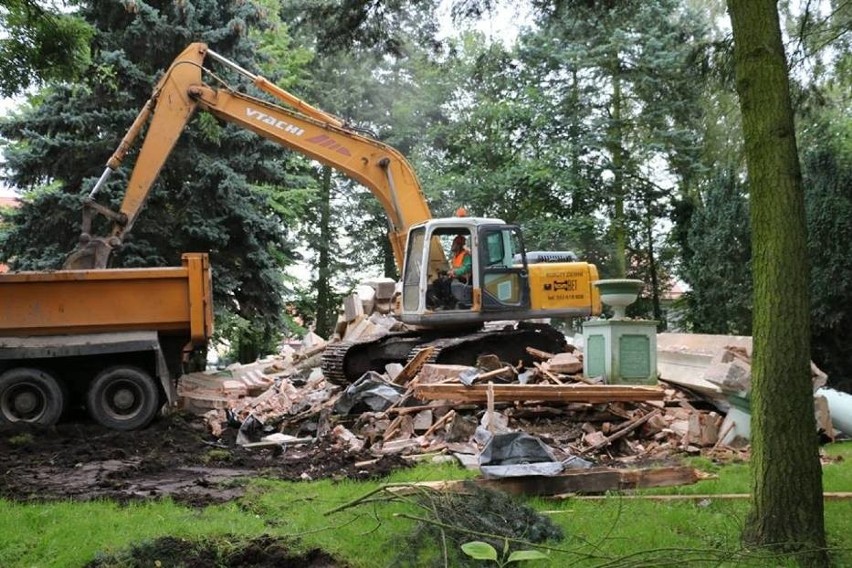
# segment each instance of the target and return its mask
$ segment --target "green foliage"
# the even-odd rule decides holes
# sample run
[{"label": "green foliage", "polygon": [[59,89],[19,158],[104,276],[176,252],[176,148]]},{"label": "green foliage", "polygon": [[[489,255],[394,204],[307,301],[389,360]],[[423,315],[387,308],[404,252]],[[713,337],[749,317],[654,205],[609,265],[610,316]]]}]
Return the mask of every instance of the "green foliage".
[{"label": "green foliage", "polygon": [[732,172],[719,178],[716,185],[706,189],[704,204],[692,213],[688,238],[688,244],[691,254],[684,266],[683,277],[692,289],[687,295],[688,309],[686,316],[690,331],[701,333],[751,335],[752,282],[751,273],[751,242],[748,201],[743,187]]},{"label": "green foliage", "polygon": [[489,544],[481,541],[473,541],[462,544],[461,548],[464,553],[476,560],[487,560],[496,562],[498,558],[497,552],[495,548]]},{"label": "green foliage", "polygon": [[499,44],[486,44],[481,35],[469,34],[460,38],[450,77],[457,83],[453,98],[448,104],[448,119],[436,125],[433,136],[439,155],[435,154],[426,178],[433,189],[430,193],[437,215],[451,215],[458,206],[464,206],[472,215],[497,217],[509,222],[523,222],[540,217],[557,220],[566,216],[571,201],[564,185],[565,174],[559,169],[555,154],[564,151],[560,139],[548,136],[546,117],[541,114],[543,105],[551,104],[528,82],[532,79],[516,61],[518,55]]},{"label": "green foliage", "polygon": [[[434,17],[435,2],[404,0],[382,0],[366,2],[359,0],[292,0],[284,4],[285,20],[296,22],[296,26],[305,28],[315,35],[316,49],[322,55],[351,50],[361,50],[398,56],[404,52],[414,31],[419,41],[433,44],[437,29]],[[293,18],[293,13],[299,14],[298,18]]]},{"label": "green foliage", "polygon": [[852,316],[846,307],[852,302],[852,263],[848,246],[852,233],[852,120],[834,115],[826,109],[816,108],[812,116],[816,124],[803,134],[802,163],[808,221],[808,252],[811,268],[811,328],[814,359],[823,370],[827,372],[833,385],[847,389],[852,388],[852,358],[844,340],[852,331]]},{"label": "green foliage", "polygon": [[[808,251],[811,264],[812,340],[812,356],[829,375],[831,382],[848,390],[852,387],[850,379],[850,357],[842,339],[850,326],[846,307],[849,301],[849,256],[846,241],[849,235],[850,183],[852,179],[852,119],[848,110],[852,104],[852,57],[849,52],[849,38],[836,33],[848,20],[848,10],[840,10],[827,18],[816,20],[811,12],[803,14],[802,19],[792,21],[801,26],[801,57],[810,57],[807,63],[812,64],[810,84],[801,86],[802,93],[797,128],[808,219]],[[824,66],[832,58],[835,65]]]},{"label": "green foliage", "polygon": [[252,321],[230,312],[225,311],[217,314],[215,340],[227,342],[228,352],[225,357],[229,361],[244,363],[250,363],[267,354],[276,353],[281,339],[283,326],[277,323],[270,325],[261,320]]},{"label": "green foliage", "polygon": [[[62,192],[57,187],[50,185],[24,194],[19,208],[7,215],[9,222],[4,235],[3,246],[0,250],[0,261],[9,263],[16,270],[51,270],[60,266],[70,248],[55,236],[61,235],[70,243],[76,243],[82,200],[80,196]],[[54,236],[54,239],[32,238],[32,235]]]},{"label": "green foliage", "polygon": [[[77,241],[82,195],[89,190],[159,76],[189,41],[207,41],[214,50],[252,70],[259,57],[250,32],[266,28],[265,11],[253,2],[222,3],[209,0],[186,2],[120,2],[113,0],[82,2],[79,13],[95,30],[91,72],[80,84],[53,84],[40,93],[36,104],[0,123],[0,134],[9,141],[5,149],[7,177],[12,185],[27,192],[27,200],[15,218],[1,255],[20,269],[56,268]],[[153,187],[143,212],[113,262],[118,266],[135,267],[179,264],[183,251],[209,251],[214,272],[214,296],[218,314],[230,313],[239,321],[249,322],[251,330],[236,338],[245,355],[267,350],[282,322],[284,285],[281,268],[293,261],[295,247],[287,227],[304,214],[306,160],[235,125],[221,123],[208,116],[197,116],[187,127]],[[136,153],[134,149],[98,197],[99,202],[118,209]],[[228,70],[216,68],[217,75],[228,82],[236,79]]]},{"label": "green foliage", "polygon": [[[580,2],[540,3],[548,7],[539,14],[542,33],[525,42],[526,52],[537,65],[534,78],[552,102],[543,109],[558,118],[550,128],[568,149],[561,158],[574,173],[569,180],[579,211],[600,211],[611,221],[613,268],[602,267],[604,272],[623,277],[622,270],[645,272],[646,280],[665,280],[671,269],[655,256],[656,220],[667,217],[666,201],[672,190],[655,186],[660,176],[654,162],[684,178],[690,175],[699,144],[694,124],[700,111],[691,43],[704,40],[708,32],[705,18],[677,1],[661,0],[634,5],[627,3],[600,4]],[[648,274],[649,266],[656,264],[660,273]],[[632,258],[630,263],[618,260],[627,253]]]},{"label": "green foliage", "polygon": [[93,28],[85,21],[73,14],[49,10],[43,3],[32,0],[3,0],[0,4],[0,30],[4,31],[0,44],[0,58],[4,63],[0,73],[0,96],[12,96],[39,84],[54,81],[70,81],[78,79],[90,64],[90,42],[94,34]]},{"label": "green foliage", "polygon": [[[391,12],[406,3],[394,3],[386,8],[335,0],[326,2],[289,2],[282,6],[282,19],[292,23],[295,46],[306,51],[313,50],[321,54],[307,64],[298,94],[315,106],[339,116],[350,125],[391,145],[413,160],[417,145],[430,143],[423,136],[424,129],[439,116],[441,85],[423,40],[434,32],[434,17],[424,2],[404,12]],[[387,238],[387,216],[373,195],[334,171],[329,185],[321,168],[315,168],[315,186],[320,188],[311,204],[311,222],[301,224],[299,233],[310,249],[308,259],[311,266],[311,285],[317,292],[318,330],[329,328],[337,318],[328,301],[338,302],[341,293],[351,290],[353,275],[397,276],[397,269]],[[358,20],[371,30],[354,29],[334,34],[335,46],[327,45],[326,35],[350,15],[363,9],[366,20]],[[391,55],[375,48],[376,42],[394,45]],[[394,21],[391,29],[378,22],[384,18]],[[376,33],[383,33],[388,43],[377,39]]]}]

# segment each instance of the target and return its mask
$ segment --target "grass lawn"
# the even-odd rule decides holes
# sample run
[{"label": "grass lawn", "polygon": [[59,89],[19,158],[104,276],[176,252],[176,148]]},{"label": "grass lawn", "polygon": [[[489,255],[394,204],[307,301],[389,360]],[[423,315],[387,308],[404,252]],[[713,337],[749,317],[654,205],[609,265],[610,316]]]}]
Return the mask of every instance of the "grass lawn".
[{"label": "grass lawn", "polygon": [[[101,553],[112,553],[139,542],[167,535],[187,539],[268,535],[298,539],[299,546],[322,549],[357,567],[389,566],[397,559],[400,565],[430,565],[439,558],[437,541],[413,559],[407,538],[418,525],[410,516],[424,517],[429,513],[409,499],[371,500],[328,514],[382,486],[377,482],[322,481],[293,483],[256,479],[249,481],[247,494],[237,502],[194,510],[166,501],[121,505],[109,502],[22,504],[0,501],[0,566],[5,568],[56,567],[82,567]],[[719,495],[749,492],[748,464],[717,465],[701,459],[692,464],[718,477],[689,486],[613,494],[602,500],[569,499],[561,501],[529,500],[525,502],[561,527],[566,538],[543,547],[550,558],[530,564],[541,566],[592,566],[596,567],[713,565],[742,566],[782,565],[775,559],[743,552],[738,538],[749,503],[745,499],[705,498],[672,501],[636,500],[635,495]],[[825,513],[826,527],[836,566],[852,566],[852,500],[826,500]],[[852,441],[825,446],[825,454],[845,458],[823,466],[825,492],[852,492]],[[393,474],[388,483],[470,478],[471,473],[447,464],[422,466]],[[180,566],[179,559],[162,558],[161,567]]]}]

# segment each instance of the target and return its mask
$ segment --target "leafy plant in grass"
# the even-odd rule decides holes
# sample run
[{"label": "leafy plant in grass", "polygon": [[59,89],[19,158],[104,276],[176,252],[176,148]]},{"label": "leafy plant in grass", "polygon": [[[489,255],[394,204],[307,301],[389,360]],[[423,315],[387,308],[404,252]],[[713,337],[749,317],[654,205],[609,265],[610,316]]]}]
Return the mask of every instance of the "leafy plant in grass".
[{"label": "leafy plant in grass", "polygon": [[[417,525],[405,539],[397,559],[398,565],[411,565],[411,560],[423,561],[422,555],[437,544],[441,553],[441,559],[435,559],[435,564],[447,566],[474,566],[476,560],[489,559],[505,563],[531,559],[529,548],[534,544],[564,539],[562,529],[551,520],[528,506],[520,503],[505,493],[483,488],[467,481],[460,492],[448,494],[424,489],[406,497],[398,497],[415,505],[424,512],[424,516],[403,514],[399,516],[417,521]],[[494,558],[473,556],[470,552],[489,555],[487,546],[494,550]],[[503,549],[503,558],[498,558],[496,551],[499,547]],[[482,542],[472,546],[470,542]]]},{"label": "leafy plant in grass", "polygon": [[501,568],[515,562],[547,559],[548,555],[536,550],[518,550],[510,552],[508,540],[504,540],[504,545],[502,557],[498,557],[497,551],[491,544],[481,541],[473,541],[465,543],[461,546],[462,551],[470,557],[476,560],[493,561]]}]

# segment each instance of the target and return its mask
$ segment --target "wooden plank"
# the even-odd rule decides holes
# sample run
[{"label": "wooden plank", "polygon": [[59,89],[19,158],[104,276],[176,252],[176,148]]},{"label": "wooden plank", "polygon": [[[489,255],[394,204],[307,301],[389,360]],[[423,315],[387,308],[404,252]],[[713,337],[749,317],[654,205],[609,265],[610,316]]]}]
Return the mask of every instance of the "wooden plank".
[{"label": "wooden plank", "polygon": [[393,384],[404,385],[414,378],[434,351],[436,347],[427,347],[416,354],[412,360],[408,362],[401,372],[393,379]]},{"label": "wooden plank", "polygon": [[496,479],[476,479],[477,484],[512,494],[532,496],[553,496],[571,493],[598,493],[610,491],[652,487],[659,487],[694,484],[706,476],[700,472],[691,467],[663,467],[665,468],[631,469],[595,468],[565,472],[557,476],[530,476]]},{"label": "wooden plank", "polygon": [[541,360],[546,361],[554,357],[554,354],[541,350],[528,346],[526,348],[527,353]]},{"label": "wooden plank", "polygon": [[625,424],[612,434],[608,436],[600,442],[580,451],[579,455],[597,451],[607,446],[614,441],[625,436],[655,416],[660,415],[660,410],[654,410],[654,411],[634,419]]},{"label": "wooden plank", "polygon": [[551,372],[573,375],[583,372],[583,363],[576,355],[569,353],[559,353],[552,358],[548,363],[548,367]]},{"label": "wooden plank", "polygon": [[[614,497],[616,499],[645,500],[652,501],[700,501],[707,500],[711,501],[716,500],[747,500],[752,498],[751,494],[745,493],[739,493],[735,494],[692,494],[670,495],[622,495]],[[822,495],[825,501],[840,501],[852,499],[852,492],[826,492]],[[601,500],[612,499],[612,496],[602,495],[569,495],[565,498],[585,500]]]},{"label": "wooden plank", "polygon": [[509,365],[503,367],[486,372],[481,373],[473,377],[473,382],[488,379],[513,372],[514,368]]},{"label": "wooden plank", "polygon": [[[506,385],[493,385],[494,402],[532,401],[548,401],[606,403],[620,401],[626,402],[664,399],[664,391],[658,387],[613,385],[553,385],[547,384],[531,385],[510,384]],[[429,383],[415,386],[415,396],[422,400],[455,400],[467,402],[487,402],[487,385],[475,385],[441,384]]]},{"label": "wooden plank", "polygon": [[433,423],[431,427],[421,436],[425,439],[431,435],[439,428],[443,426],[449,422],[455,415],[455,410],[450,410],[443,416]]},{"label": "wooden plank", "polygon": [[542,373],[545,377],[553,382],[553,383],[561,385],[564,384],[560,379],[550,372],[546,365],[538,362],[534,362],[535,368]]},{"label": "wooden plank", "polygon": [[[402,496],[421,493],[426,490],[449,493],[464,493],[466,480],[442,480],[438,481],[392,483],[381,486],[354,500],[324,513],[324,515],[329,515],[354,506],[381,492]],[[708,494],[674,495],[578,495],[571,493],[555,494],[548,497],[559,499],[598,500],[623,500],[627,499],[636,500],[675,501],[708,500],[746,500],[751,498],[751,494]],[[827,501],[842,501],[852,499],[852,492],[825,492],[822,497]],[[557,511],[543,511],[544,514],[573,514],[573,511],[562,509]],[[503,489],[498,485],[495,489]]]}]

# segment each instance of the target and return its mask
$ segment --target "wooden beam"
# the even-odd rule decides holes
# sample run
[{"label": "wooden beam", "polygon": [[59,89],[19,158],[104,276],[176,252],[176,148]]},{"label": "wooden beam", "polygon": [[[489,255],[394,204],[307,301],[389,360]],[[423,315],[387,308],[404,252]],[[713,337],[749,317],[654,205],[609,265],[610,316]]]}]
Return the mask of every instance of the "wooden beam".
[{"label": "wooden beam", "polygon": [[553,383],[561,385],[564,384],[558,377],[549,371],[547,367],[543,364],[538,362],[534,362],[534,367],[540,372],[548,379],[552,381]]},{"label": "wooden beam", "polygon": [[545,361],[553,358],[554,354],[541,350],[528,346],[526,348],[527,353],[541,360]]},{"label": "wooden beam", "polygon": [[503,367],[486,372],[481,373],[473,377],[473,382],[488,379],[499,376],[499,375],[512,372],[514,370],[511,364]]},{"label": "wooden beam", "polygon": [[[642,495],[621,495],[617,496],[597,495],[565,495],[564,498],[569,499],[591,500],[622,499],[656,501],[685,501],[722,500],[726,501],[735,500],[746,500],[751,499],[751,494],[745,493],[738,493],[736,494],[689,494],[667,495],[654,495],[650,494]],[[825,501],[840,501],[852,499],[852,492],[826,492],[822,495]]]},{"label": "wooden beam", "polygon": [[[663,399],[664,391],[659,387],[620,385],[553,385],[547,384],[531,385],[510,384],[506,385],[493,385],[494,402],[535,401],[585,402],[593,403],[628,402]],[[415,385],[415,396],[422,400],[455,400],[467,402],[487,402],[487,385],[477,385],[439,384],[432,383]]]},{"label": "wooden beam", "polygon": [[554,496],[572,493],[600,493],[610,491],[652,487],[660,487],[693,484],[707,476],[691,467],[664,467],[663,468],[633,469],[596,468],[581,470],[570,470],[556,476],[529,476],[495,479],[476,479],[477,484],[517,495],[540,496]]}]

